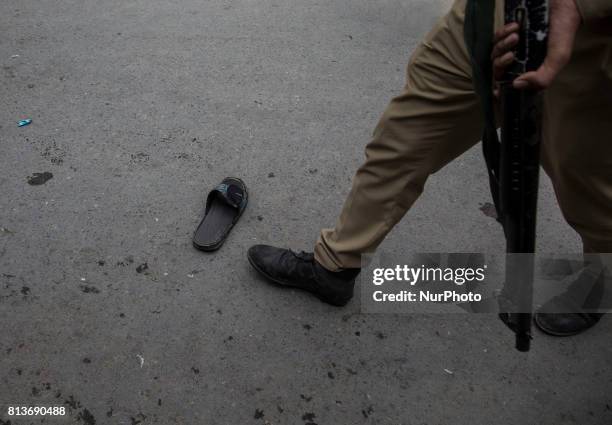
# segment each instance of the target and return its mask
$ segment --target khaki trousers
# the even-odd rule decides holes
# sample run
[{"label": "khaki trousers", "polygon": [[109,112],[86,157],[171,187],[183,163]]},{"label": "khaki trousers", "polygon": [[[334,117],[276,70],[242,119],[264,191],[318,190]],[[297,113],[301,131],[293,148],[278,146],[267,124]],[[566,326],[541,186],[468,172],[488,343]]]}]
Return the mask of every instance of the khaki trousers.
[{"label": "khaki trousers", "polygon": [[[392,228],[406,213],[422,192],[427,178],[479,141],[483,130],[483,120],[478,99],[473,89],[470,60],[464,43],[463,30],[465,0],[457,0],[448,14],[443,17],[417,48],[409,61],[406,84],[401,94],[392,100],[381,118],[365,151],[366,159],[355,175],[350,192],[334,229],[323,229],[315,247],[315,259],[329,270],[361,267],[361,254],[373,252]],[[565,219],[580,235],[586,252],[612,252],[612,40],[609,36],[590,33],[583,26],[579,32],[571,61],[545,93],[542,165],[552,180],[556,195]],[[501,2],[497,1],[496,25],[501,24]]]}]

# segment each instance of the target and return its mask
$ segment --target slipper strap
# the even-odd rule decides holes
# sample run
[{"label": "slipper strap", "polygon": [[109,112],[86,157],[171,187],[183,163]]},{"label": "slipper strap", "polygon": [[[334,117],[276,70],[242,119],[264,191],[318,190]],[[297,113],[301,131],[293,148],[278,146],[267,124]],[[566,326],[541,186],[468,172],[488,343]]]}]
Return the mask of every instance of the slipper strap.
[{"label": "slipper strap", "polygon": [[221,183],[212,190],[207,197],[206,206],[206,211],[209,211],[213,198],[219,198],[227,204],[239,210],[244,208],[246,202],[246,198],[241,187],[233,184]]}]

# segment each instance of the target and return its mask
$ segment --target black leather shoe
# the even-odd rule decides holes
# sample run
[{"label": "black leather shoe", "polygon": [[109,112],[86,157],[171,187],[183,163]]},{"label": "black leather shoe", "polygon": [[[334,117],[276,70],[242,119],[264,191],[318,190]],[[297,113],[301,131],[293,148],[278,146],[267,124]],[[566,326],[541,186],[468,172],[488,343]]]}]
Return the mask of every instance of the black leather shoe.
[{"label": "black leather shoe", "polygon": [[534,317],[534,321],[537,327],[544,332],[550,335],[557,336],[572,336],[583,332],[595,325],[600,319],[603,314],[599,313],[549,313],[537,312]]},{"label": "black leather shoe", "polygon": [[337,306],[344,306],[352,298],[355,279],[361,269],[348,269],[337,272],[330,272],[315,261],[313,254],[304,252],[296,253],[289,250],[265,245],[254,245],[248,251],[247,256],[250,263],[256,270],[270,281],[283,286],[298,288],[312,293],[324,302]]},{"label": "black leather shoe", "polygon": [[594,268],[586,268],[568,288],[565,292],[544,303],[534,316],[534,321],[537,327],[545,333],[555,336],[572,336],[583,332],[597,324],[604,314],[595,312],[600,308],[605,287],[606,277],[595,264]]}]

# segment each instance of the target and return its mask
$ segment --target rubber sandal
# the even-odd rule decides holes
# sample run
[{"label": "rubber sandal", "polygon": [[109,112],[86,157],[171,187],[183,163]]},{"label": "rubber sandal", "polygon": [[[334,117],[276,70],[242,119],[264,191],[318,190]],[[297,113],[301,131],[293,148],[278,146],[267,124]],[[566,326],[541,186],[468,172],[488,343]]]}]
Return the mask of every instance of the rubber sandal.
[{"label": "rubber sandal", "polygon": [[248,198],[247,190],[245,184],[240,179],[233,177],[227,177],[209,193],[206,201],[205,214],[202,220],[196,230],[193,237],[193,244],[195,248],[205,251],[212,251],[216,250],[221,246],[247,206]]}]

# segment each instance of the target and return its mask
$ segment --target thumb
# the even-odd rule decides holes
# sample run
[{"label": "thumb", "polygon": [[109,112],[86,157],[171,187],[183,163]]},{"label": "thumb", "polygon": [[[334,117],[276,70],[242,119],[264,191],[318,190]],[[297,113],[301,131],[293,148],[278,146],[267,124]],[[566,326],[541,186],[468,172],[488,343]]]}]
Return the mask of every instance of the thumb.
[{"label": "thumb", "polygon": [[552,82],[562,68],[561,64],[557,64],[551,63],[551,61],[546,60],[536,71],[531,71],[523,74],[514,80],[513,87],[517,89],[524,89],[541,90],[547,88]]}]

